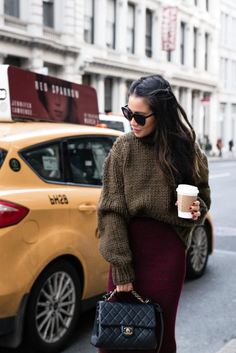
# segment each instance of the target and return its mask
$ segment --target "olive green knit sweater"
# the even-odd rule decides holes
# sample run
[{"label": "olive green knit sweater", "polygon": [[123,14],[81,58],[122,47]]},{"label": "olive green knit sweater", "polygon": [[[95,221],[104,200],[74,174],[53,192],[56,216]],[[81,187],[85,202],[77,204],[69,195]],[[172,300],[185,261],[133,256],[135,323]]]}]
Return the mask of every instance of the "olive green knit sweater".
[{"label": "olive green knit sweater", "polygon": [[203,220],[210,205],[210,191],[208,183],[208,174],[207,159],[201,152],[205,167],[202,167],[200,173],[201,177],[196,185],[199,189],[199,197],[201,212],[201,217],[196,221],[186,219],[182,219],[177,216],[177,208],[175,204],[177,198],[175,187],[169,183],[167,181],[156,161],[154,148],[153,144],[147,143],[145,139],[137,138],[132,132],[121,136],[117,139],[104,164],[103,187],[98,207],[98,229],[100,237],[100,251],[103,256],[112,266],[113,283],[118,284],[122,284],[133,282],[135,276],[132,264],[132,254],[129,246],[127,230],[127,225],[131,217],[140,216],[149,217],[172,225],[186,246],[189,244],[191,231],[196,224],[200,224]]}]

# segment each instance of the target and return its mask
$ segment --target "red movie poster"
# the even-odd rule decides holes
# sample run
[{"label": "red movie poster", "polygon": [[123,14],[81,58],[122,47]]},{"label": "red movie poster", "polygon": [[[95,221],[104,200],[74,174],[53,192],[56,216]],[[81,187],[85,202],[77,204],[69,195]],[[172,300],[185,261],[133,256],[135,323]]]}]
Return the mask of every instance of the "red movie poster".
[{"label": "red movie poster", "polygon": [[57,78],[23,70],[15,67],[9,66],[8,73],[10,100],[12,119],[26,119],[46,121],[64,122],[68,122],[80,124],[95,125],[98,121],[98,108],[97,97],[95,89],[89,86],[82,85],[62,80]]}]

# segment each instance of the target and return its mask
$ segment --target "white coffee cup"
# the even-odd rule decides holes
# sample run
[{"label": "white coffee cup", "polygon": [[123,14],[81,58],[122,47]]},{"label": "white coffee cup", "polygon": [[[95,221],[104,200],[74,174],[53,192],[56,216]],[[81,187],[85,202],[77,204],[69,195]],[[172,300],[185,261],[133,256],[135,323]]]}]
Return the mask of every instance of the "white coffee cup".
[{"label": "white coffee cup", "polygon": [[198,188],[196,186],[185,184],[179,184],[176,190],[177,191],[178,209],[178,217],[183,218],[188,218],[188,219],[192,218],[192,214],[190,209],[189,211],[190,206],[192,206],[193,202],[197,200],[197,196],[199,192]]}]

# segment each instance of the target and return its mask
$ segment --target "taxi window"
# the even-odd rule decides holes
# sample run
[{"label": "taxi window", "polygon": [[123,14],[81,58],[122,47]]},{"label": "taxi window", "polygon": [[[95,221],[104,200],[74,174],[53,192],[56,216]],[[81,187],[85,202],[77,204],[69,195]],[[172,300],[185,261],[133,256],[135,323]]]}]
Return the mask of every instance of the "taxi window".
[{"label": "taxi window", "polygon": [[0,169],[4,161],[7,154],[8,153],[4,150],[0,148]]},{"label": "taxi window", "polygon": [[54,143],[46,146],[38,146],[31,149],[23,150],[22,155],[38,175],[47,180],[54,181],[60,181],[62,177],[61,165],[60,160],[60,148],[59,144]]},{"label": "taxi window", "polygon": [[102,185],[102,180],[103,164],[105,159],[111,148],[115,138],[97,137],[93,137],[91,138],[81,138],[70,140],[67,143],[69,156],[69,160],[71,172],[71,178],[70,182],[82,184],[95,185]]}]

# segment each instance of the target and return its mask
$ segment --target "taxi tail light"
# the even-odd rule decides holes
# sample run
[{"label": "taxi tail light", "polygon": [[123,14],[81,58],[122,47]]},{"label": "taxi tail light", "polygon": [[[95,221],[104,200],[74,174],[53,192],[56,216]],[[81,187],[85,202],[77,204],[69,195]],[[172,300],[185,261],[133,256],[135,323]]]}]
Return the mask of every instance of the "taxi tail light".
[{"label": "taxi tail light", "polygon": [[29,210],[29,209],[23,206],[7,201],[0,200],[0,228],[2,228],[14,225],[18,223],[28,214]]}]

